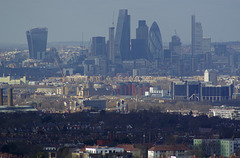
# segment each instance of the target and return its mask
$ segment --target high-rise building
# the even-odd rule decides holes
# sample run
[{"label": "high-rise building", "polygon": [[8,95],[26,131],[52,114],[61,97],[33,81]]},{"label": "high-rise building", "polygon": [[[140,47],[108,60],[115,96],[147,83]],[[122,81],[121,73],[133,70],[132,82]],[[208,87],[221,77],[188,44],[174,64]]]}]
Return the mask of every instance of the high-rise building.
[{"label": "high-rise building", "polygon": [[195,19],[195,15],[192,15],[191,19],[192,31],[192,54],[193,56],[202,54],[202,46],[203,32],[202,27],[200,22],[196,22]]},{"label": "high-rise building", "polygon": [[138,28],[136,30],[136,39],[141,39],[148,40],[148,26],[146,25],[146,21],[144,20],[139,20],[138,23]]},{"label": "high-rise building", "polygon": [[202,39],[202,50],[204,54],[210,52],[211,52],[211,38],[205,37]]},{"label": "high-rise building", "polygon": [[106,48],[105,37],[101,37],[99,36],[97,37],[92,37],[91,53],[93,56],[105,56],[106,58]]},{"label": "high-rise building", "polygon": [[161,35],[160,30],[156,22],[153,22],[153,23],[150,29],[149,34],[148,44],[149,50],[149,60],[154,61],[163,61],[163,56],[164,58],[163,52],[162,39]]},{"label": "high-rise building", "polygon": [[148,27],[145,20],[139,20],[138,24],[138,28],[136,30],[136,39],[132,39],[131,42],[131,52],[133,59],[147,59],[148,45]]},{"label": "high-rise building", "polygon": [[119,63],[120,62],[123,60],[129,60],[130,58],[130,15],[128,15],[128,10],[126,9],[122,9],[118,11],[120,12],[119,13],[118,20],[116,29],[115,44],[115,62]]},{"label": "high-rise building", "polygon": [[113,64],[115,61],[115,57],[114,42],[114,27],[110,27],[109,30],[109,36],[108,51],[108,60],[110,60]]},{"label": "high-rise building", "polygon": [[142,39],[132,39],[131,42],[131,54],[133,59],[145,59],[149,58],[147,56],[147,45],[146,40]]},{"label": "high-rise building", "polygon": [[27,39],[29,51],[29,58],[32,59],[36,59],[40,60],[44,59],[46,51],[47,43],[47,36],[48,32],[47,28],[35,28],[26,32]]},{"label": "high-rise building", "polygon": [[175,35],[171,37],[173,38],[172,39],[170,43],[169,44],[169,48],[171,52],[175,52],[180,53],[181,46],[181,42],[180,38],[176,35]]}]

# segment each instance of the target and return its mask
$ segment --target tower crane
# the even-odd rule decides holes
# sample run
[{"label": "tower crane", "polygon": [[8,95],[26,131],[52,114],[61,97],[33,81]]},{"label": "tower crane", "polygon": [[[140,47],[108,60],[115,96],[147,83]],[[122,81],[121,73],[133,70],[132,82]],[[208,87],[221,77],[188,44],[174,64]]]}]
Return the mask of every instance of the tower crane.
[{"label": "tower crane", "polygon": [[60,67],[57,59],[55,57],[54,59],[61,73],[62,77],[62,82],[66,81],[65,80],[65,75]]}]

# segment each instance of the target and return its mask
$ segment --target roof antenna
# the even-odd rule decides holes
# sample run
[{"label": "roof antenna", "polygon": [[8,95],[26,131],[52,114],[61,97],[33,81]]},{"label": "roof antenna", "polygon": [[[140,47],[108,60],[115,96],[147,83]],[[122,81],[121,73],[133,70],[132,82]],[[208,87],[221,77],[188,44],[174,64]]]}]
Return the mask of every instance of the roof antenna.
[{"label": "roof antenna", "polygon": [[114,10],[113,13],[112,25],[114,28]]},{"label": "roof antenna", "polygon": [[175,35],[178,36],[177,33],[176,29],[173,31],[175,31]]}]

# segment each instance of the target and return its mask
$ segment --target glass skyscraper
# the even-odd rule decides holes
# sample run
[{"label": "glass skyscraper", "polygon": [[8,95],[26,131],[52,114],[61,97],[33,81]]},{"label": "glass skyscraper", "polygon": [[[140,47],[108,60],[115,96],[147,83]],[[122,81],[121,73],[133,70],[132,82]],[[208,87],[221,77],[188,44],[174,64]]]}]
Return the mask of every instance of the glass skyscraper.
[{"label": "glass skyscraper", "polygon": [[122,61],[123,60],[129,60],[130,58],[130,15],[128,15],[128,10],[126,9],[122,9],[118,11],[120,12],[119,13],[118,20],[116,29],[115,44],[114,49],[115,47],[115,62],[117,63]]},{"label": "glass skyscraper", "polygon": [[92,37],[91,53],[93,56],[102,56],[106,57],[107,56],[106,52],[106,48],[105,37],[97,36],[99,37]]},{"label": "glass skyscraper", "polygon": [[202,54],[202,45],[203,33],[202,26],[200,22],[195,22],[195,15],[192,15],[191,19],[191,23],[192,33],[191,32],[192,40],[192,54],[193,56]]},{"label": "glass skyscraper", "polygon": [[29,51],[29,58],[32,59],[36,59],[40,60],[44,59],[45,54],[47,45],[47,36],[48,32],[47,28],[35,28],[26,32],[27,39]]},{"label": "glass skyscraper", "polygon": [[163,61],[163,52],[162,39],[161,35],[160,30],[156,22],[153,22],[153,23],[150,29],[149,34],[149,42],[148,40],[149,48],[149,60],[152,61]]}]

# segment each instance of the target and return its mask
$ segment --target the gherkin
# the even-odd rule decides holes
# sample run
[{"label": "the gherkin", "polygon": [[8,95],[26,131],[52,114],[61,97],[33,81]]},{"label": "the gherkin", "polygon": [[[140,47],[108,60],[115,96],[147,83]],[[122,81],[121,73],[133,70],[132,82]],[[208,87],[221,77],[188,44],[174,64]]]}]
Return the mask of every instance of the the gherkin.
[{"label": "the gherkin", "polygon": [[160,30],[156,22],[153,22],[153,24],[151,26],[149,33],[148,46],[149,44],[149,52],[148,57],[150,61],[162,61],[163,59],[163,52],[162,39]]}]

